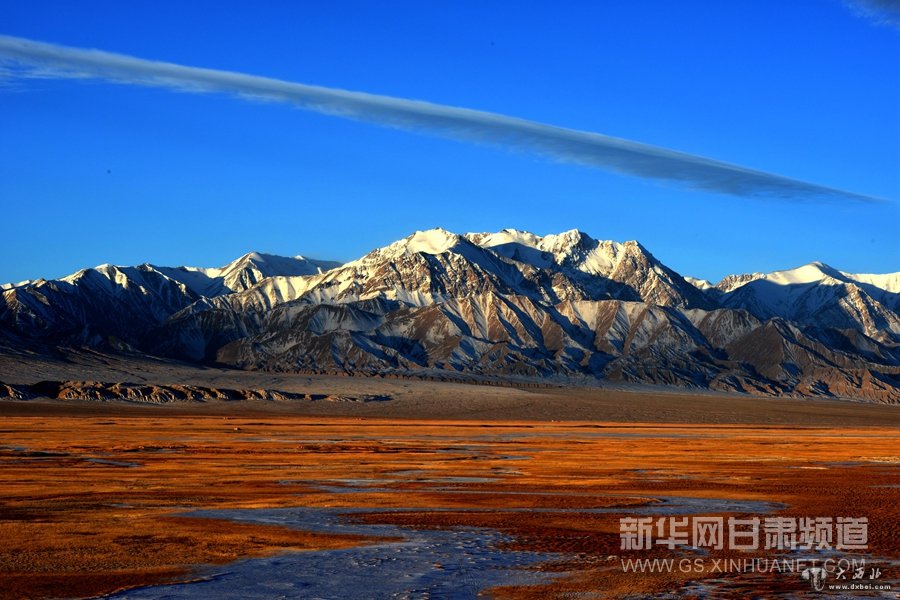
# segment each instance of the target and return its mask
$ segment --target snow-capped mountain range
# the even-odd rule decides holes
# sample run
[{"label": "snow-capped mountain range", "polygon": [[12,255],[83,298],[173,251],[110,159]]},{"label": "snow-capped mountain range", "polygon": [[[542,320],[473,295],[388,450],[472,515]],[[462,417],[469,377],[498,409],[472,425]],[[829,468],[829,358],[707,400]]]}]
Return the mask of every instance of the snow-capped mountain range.
[{"label": "snow-capped mountain range", "polygon": [[346,264],[250,253],[221,268],[100,265],[57,280],[41,280],[3,285],[0,309],[0,345],[37,347],[84,346],[143,352],[197,362],[216,362],[241,368],[469,378],[503,377],[647,383],[771,394],[848,396],[887,402],[900,402],[900,304],[900,273],[856,276],[817,262],[787,271],[730,276],[716,284],[683,276],[665,266],[637,242],[598,241],[577,230],[542,237],[518,230],[460,235],[437,229],[420,231]]}]

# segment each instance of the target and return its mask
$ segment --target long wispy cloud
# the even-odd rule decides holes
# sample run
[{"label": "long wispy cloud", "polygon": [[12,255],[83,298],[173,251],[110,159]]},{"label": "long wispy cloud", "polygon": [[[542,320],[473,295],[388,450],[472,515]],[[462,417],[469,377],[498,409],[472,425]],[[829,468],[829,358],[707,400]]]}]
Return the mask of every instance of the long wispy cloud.
[{"label": "long wispy cloud", "polygon": [[874,23],[900,29],[900,0],[844,0],[845,4],[858,14],[873,21]]},{"label": "long wispy cloud", "polygon": [[420,101],[303,84],[235,72],[185,66],[96,50],[86,50],[0,35],[0,62],[6,77],[96,78],[118,83],[157,87],[180,91],[225,93],[251,98],[288,103],[307,110],[394,127],[438,134],[452,138],[500,145],[633,176],[679,183],[693,188],[740,196],[810,200],[835,199],[875,203],[877,198],[802,181],[685,153],[596,133],[565,128],[499,114]]}]

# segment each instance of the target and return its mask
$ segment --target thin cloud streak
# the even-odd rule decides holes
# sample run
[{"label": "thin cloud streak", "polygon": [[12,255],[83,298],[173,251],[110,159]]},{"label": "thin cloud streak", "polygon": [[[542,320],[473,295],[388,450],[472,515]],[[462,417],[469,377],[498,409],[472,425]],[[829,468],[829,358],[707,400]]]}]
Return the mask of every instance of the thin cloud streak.
[{"label": "thin cloud streak", "polygon": [[876,24],[892,27],[896,29],[900,29],[900,0],[845,0],[845,4],[853,11],[859,15],[870,20]]},{"label": "thin cloud streak", "polygon": [[545,156],[633,176],[675,182],[694,188],[739,196],[813,200],[836,199],[864,202],[880,202],[877,198],[797,180],[689,154],[596,133],[564,128],[499,114],[426,102],[303,84],[235,72],[193,67],[154,61],[97,50],[86,50],[0,35],[0,60],[6,63],[6,75],[20,77],[97,78],[118,83],[164,88],[177,91],[226,93],[248,98],[288,103],[307,110],[409,130],[436,133],[450,138],[501,145],[515,149],[536,152]]}]

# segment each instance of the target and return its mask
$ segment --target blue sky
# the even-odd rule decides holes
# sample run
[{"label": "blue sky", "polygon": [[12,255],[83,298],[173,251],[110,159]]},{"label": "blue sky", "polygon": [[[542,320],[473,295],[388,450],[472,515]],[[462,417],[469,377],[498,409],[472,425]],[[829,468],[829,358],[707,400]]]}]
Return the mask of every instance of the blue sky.
[{"label": "blue sky", "polygon": [[848,272],[900,271],[900,31],[835,0],[785,2],[666,2],[535,4],[492,2],[267,2],[248,4],[213,2],[49,2],[12,0],[0,4],[0,34],[183,64],[483,110],[652,144],[887,200],[879,205],[832,199],[796,201],[737,197],[627,176],[487,145],[471,144],[323,115],[276,103],[72,79],[0,79],[0,193],[5,225],[0,281],[59,276],[98,263],[218,266],[249,250],[347,260],[420,229],[440,226],[459,232],[518,228],[545,234],[577,227],[600,239],[636,239],[678,272],[716,280],[727,273],[788,268],[818,259]]}]

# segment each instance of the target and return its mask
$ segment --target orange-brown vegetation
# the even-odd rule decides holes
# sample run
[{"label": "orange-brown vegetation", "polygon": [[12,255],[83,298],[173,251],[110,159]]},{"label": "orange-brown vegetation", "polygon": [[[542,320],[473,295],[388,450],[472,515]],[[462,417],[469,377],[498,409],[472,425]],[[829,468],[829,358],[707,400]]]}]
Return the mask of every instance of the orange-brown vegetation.
[{"label": "orange-brown vegetation", "polygon": [[[177,415],[119,416],[115,415],[5,417],[0,433],[0,598],[39,598],[94,595],[136,585],[190,579],[201,565],[280,552],[344,547],[368,540],[182,515],[192,509],[304,506],[403,507],[406,511],[369,513],[356,518],[420,527],[485,526],[510,534],[512,548],[564,553],[562,559],[536,567],[567,574],[542,587],[493,589],[498,597],[543,598],[599,590],[613,597],[675,588],[706,574],[625,575],[619,567],[618,517],[628,515],[628,508],[664,495],[779,502],[788,506],[775,514],[791,516],[866,516],[869,520],[869,555],[900,558],[900,429],[868,428],[524,422],[429,421],[277,416],[254,418]],[[336,493],[342,487],[357,487],[356,494]],[[416,507],[446,509],[438,512],[416,511]],[[528,508],[562,509],[529,513]],[[602,506],[612,512],[584,512]]]}]

